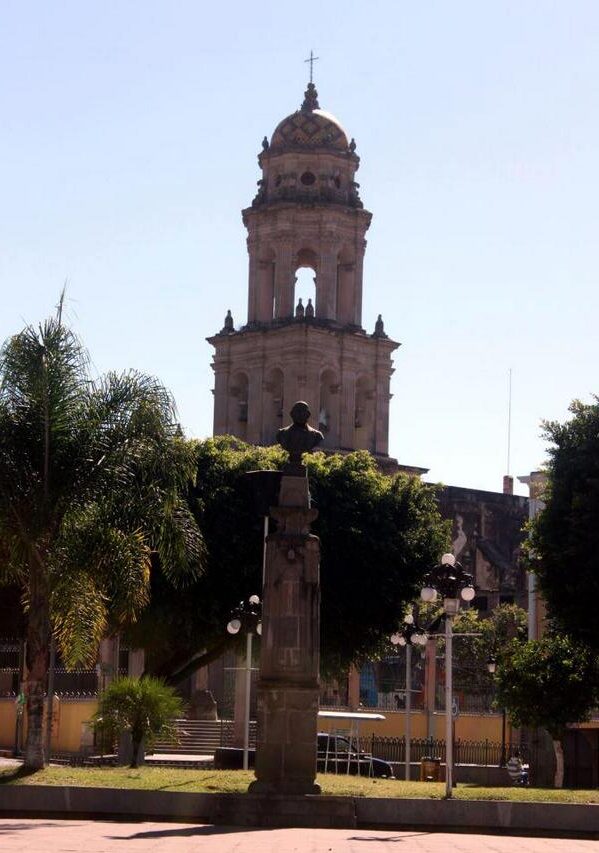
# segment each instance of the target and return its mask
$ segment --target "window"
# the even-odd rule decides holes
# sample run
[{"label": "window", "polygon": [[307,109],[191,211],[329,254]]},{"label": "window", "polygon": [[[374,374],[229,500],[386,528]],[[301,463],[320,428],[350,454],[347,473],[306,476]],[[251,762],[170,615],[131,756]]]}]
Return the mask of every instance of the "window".
[{"label": "window", "polygon": [[300,178],[301,183],[305,186],[310,186],[314,184],[316,180],[315,174],[309,171],[305,171]]}]

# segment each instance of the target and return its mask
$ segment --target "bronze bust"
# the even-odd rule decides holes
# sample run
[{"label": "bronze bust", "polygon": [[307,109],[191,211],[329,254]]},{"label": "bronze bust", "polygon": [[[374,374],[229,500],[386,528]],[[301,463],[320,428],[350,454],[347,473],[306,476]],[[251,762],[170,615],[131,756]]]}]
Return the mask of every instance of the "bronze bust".
[{"label": "bronze bust", "polygon": [[305,468],[302,463],[301,458],[304,453],[310,452],[323,441],[324,437],[320,431],[312,428],[308,423],[311,413],[307,403],[298,400],[293,406],[290,413],[293,423],[286,427],[279,430],[277,434],[277,441],[289,454],[289,463],[284,469],[286,473],[304,476]]}]

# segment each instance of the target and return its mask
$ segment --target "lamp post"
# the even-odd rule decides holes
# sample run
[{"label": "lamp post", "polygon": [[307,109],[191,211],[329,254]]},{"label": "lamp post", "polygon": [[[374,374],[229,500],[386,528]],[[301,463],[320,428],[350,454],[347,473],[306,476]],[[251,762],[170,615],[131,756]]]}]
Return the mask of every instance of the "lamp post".
[{"label": "lamp post", "polygon": [[452,656],[453,620],[459,611],[460,599],[471,601],[475,595],[472,576],[465,571],[452,553],[442,554],[441,563],[432,569],[421,592],[421,598],[427,602],[434,602],[439,594],[442,598],[445,617],[445,706],[446,728],[446,798],[452,798],[453,778],[453,742],[452,719],[453,692],[452,677]]},{"label": "lamp post", "polygon": [[262,634],[260,599],[258,595],[251,595],[247,601],[242,601],[232,614],[231,618],[227,625],[227,632],[235,636],[242,630],[246,632],[245,694],[244,709],[244,735],[243,758],[243,770],[249,770],[249,735],[250,713],[251,677],[252,667],[252,642],[254,633]]},{"label": "lamp post", "polygon": [[410,782],[411,754],[411,653],[413,644],[425,646],[428,638],[424,630],[416,624],[412,613],[408,612],[404,618],[404,623],[401,630],[391,635],[390,639],[393,644],[404,646],[406,651],[406,678],[405,701],[405,780]]},{"label": "lamp post", "polygon": [[[499,766],[504,768],[506,765],[506,710],[503,706],[501,710],[502,716],[501,743],[501,750]],[[488,672],[492,675],[496,673],[497,663],[495,657],[490,656],[487,661],[487,666]]]}]

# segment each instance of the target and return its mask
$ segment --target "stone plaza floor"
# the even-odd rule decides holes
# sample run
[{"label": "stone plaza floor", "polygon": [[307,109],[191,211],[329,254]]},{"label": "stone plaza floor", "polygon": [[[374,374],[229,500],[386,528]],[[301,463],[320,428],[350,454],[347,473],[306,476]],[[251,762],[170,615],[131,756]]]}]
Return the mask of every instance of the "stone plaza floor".
[{"label": "stone plaza floor", "polygon": [[261,829],[189,824],[144,822],[133,823],[98,821],[37,819],[0,819],[0,853],[149,853],[239,853],[381,853],[396,849],[402,853],[520,853],[588,853],[599,850],[599,842],[591,840],[560,839],[416,831],[351,830],[327,829]]}]

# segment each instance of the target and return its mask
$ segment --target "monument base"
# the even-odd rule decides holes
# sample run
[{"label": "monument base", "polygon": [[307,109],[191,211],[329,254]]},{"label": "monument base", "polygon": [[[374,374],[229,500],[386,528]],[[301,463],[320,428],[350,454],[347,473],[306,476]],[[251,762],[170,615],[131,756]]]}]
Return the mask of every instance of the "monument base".
[{"label": "monument base", "polygon": [[258,718],[260,722],[255,767],[256,779],[248,789],[250,793],[273,794],[320,794],[320,787],[316,782],[317,720],[319,693],[318,688],[279,682],[275,684],[261,682],[258,686]]}]

